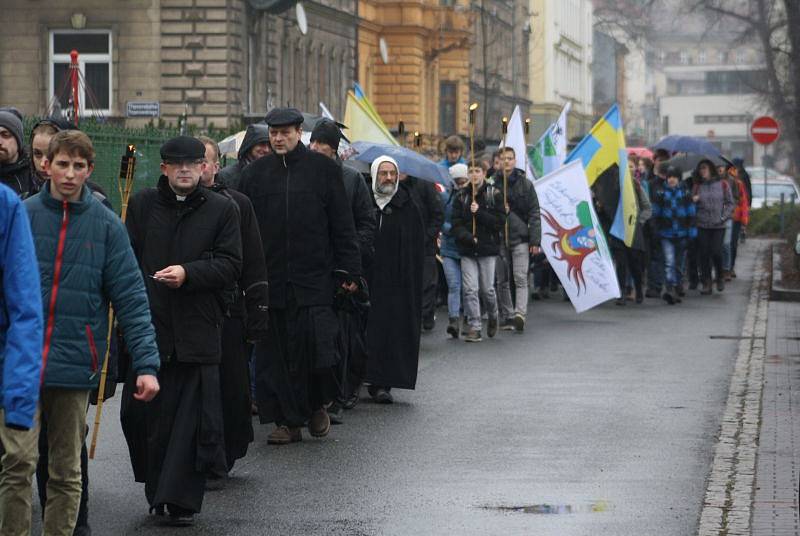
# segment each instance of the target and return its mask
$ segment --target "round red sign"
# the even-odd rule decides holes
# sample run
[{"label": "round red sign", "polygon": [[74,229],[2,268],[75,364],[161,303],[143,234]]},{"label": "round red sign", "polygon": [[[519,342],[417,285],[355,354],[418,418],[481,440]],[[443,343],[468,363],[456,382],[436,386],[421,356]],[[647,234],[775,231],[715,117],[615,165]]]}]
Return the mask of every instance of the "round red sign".
[{"label": "round red sign", "polygon": [[773,117],[767,116],[762,116],[755,119],[752,123],[750,129],[751,136],[754,141],[762,145],[769,145],[776,141],[780,135],[780,127],[778,123]]}]

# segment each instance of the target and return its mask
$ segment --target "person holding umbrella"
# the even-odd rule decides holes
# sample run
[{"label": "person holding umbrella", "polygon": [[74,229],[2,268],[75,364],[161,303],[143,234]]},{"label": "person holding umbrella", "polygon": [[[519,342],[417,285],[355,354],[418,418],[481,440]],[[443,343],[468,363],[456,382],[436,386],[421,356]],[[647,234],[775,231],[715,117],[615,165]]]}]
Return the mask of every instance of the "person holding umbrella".
[{"label": "person holding umbrella", "polygon": [[712,283],[711,270],[713,262],[717,291],[723,291],[725,286],[723,275],[723,240],[727,221],[732,215],[735,205],[729,183],[718,175],[716,168],[710,159],[704,159],[699,162],[696,172],[699,182],[694,185],[692,190],[693,200],[696,204],[696,219],[698,231],[697,240],[697,256],[702,286],[701,294],[708,295],[712,293]]}]

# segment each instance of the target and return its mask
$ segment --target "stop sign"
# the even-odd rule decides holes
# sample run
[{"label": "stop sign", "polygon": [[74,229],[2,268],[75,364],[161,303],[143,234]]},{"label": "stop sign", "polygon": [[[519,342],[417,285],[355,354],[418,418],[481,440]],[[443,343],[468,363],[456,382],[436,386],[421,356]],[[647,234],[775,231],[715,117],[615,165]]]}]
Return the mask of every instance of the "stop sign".
[{"label": "stop sign", "polygon": [[767,116],[762,116],[755,119],[752,123],[750,129],[751,136],[754,141],[762,145],[769,145],[776,141],[780,135],[780,127],[778,123],[773,117]]}]

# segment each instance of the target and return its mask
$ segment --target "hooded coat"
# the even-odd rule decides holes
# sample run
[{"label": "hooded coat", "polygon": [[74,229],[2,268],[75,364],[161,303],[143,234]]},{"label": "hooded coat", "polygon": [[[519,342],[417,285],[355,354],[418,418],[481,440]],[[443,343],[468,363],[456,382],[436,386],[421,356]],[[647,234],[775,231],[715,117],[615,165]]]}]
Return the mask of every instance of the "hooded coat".
[{"label": "hooded coat", "polygon": [[371,307],[367,324],[367,361],[366,381],[376,386],[415,389],[419,355],[422,312],[422,282],[425,251],[425,229],[421,212],[409,192],[406,183],[397,182],[393,195],[381,194],[376,191],[377,167],[384,162],[397,163],[389,157],[382,157],[373,162],[371,170],[373,192],[377,222],[374,245],[375,249],[373,264],[366,273],[370,291]]},{"label": "hooded coat", "polygon": [[220,170],[215,179],[221,184],[234,190],[239,190],[243,170],[251,161],[249,154],[250,150],[256,145],[262,143],[269,142],[269,130],[266,124],[252,124],[247,127],[241,146],[238,151],[238,159],[236,163]]},{"label": "hooded coat", "polygon": [[26,199],[39,191],[37,176],[32,170],[32,166],[31,161],[27,153],[21,151],[17,161],[11,164],[0,164],[0,181],[14,191],[20,198]]}]

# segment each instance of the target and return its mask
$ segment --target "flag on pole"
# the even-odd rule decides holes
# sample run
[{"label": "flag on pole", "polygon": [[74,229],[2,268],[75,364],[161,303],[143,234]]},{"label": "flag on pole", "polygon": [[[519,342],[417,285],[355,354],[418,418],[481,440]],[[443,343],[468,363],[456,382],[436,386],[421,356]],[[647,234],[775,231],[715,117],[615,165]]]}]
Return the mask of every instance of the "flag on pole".
[{"label": "flag on pole", "polygon": [[346,108],[344,122],[348,128],[348,138],[352,141],[368,141],[378,143],[383,143],[393,145],[400,145],[391,134],[378,115],[377,120],[369,111],[368,107],[363,101],[358,99],[354,93],[349,91],[347,95]]},{"label": "flag on pole", "polygon": [[[520,108],[516,105],[508,124],[507,134],[505,142],[505,146],[513,148],[516,158],[516,168],[526,173],[528,180],[534,181],[534,176],[528,161],[527,154],[527,147],[525,133]],[[503,146],[501,141],[501,147]]]},{"label": "flag on pole", "polygon": [[552,172],[562,166],[567,156],[567,118],[572,105],[569,101],[562,110],[557,121],[549,126],[548,128],[529,152],[529,158],[531,166],[537,177],[542,177]]},{"label": "flag on pole", "polygon": [[608,300],[620,297],[620,291],[611,255],[592,204],[592,197],[583,167],[579,161],[573,161],[535,182],[534,186],[540,204],[542,230],[541,247],[577,312],[582,312]]},{"label": "flag on pole", "polygon": [[630,247],[633,243],[638,215],[638,205],[632,178],[627,163],[627,153],[621,115],[618,107],[615,103],[604,116],[593,127],[590,132],[567,157],[566,162],[581,161],[585,171],[589,186],[604,191],[596,194],[598,198],[616,191],[616,208],[608,209],[614,212],[610,233]]}]

